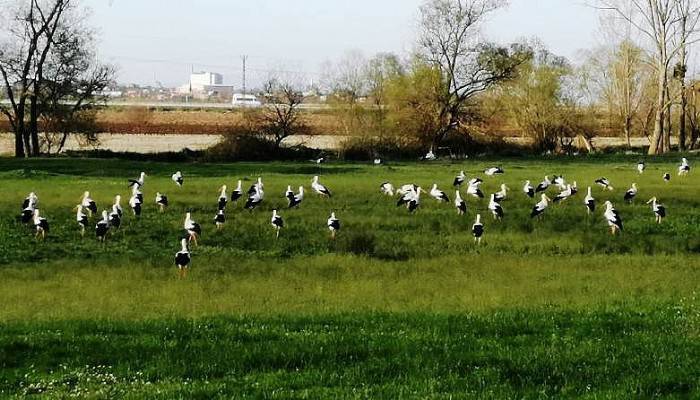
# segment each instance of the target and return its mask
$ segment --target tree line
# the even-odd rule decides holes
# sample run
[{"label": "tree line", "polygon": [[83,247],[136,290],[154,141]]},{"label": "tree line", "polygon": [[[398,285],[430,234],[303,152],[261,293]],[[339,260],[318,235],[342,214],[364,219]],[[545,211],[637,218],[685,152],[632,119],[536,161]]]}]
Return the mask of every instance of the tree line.
[{"label": "tree line", "polygon": [[[505,45],[486,41],[480,33],[488,16],[508,3],[503,0],[425,0],[419,11],[419,32],[413,53],[403,57],[387,52],[369,57],[353,50],[337,61],[324,64],[321,92],[326,95],[339,124],[348,135],[363,135],[375,141],[409,142],[422,147],[436,148],[456,141],[467,145],[473,133],[494,134],[501,126],[513,126],[530,138],[536,151],[563,151],[572,149],[575,142],[592,148],[591,140],[602,130],[619,132],[631,147],[633,136],[649,138],[649,155],[671,151],[674,137],[680,151],[697,147],[700,130],[700,84],[689,77],[688,64],[697,39],[700,8],[699,0],[598,0],[590,6],[599,8],[606,45],[585,51],[584,60],[576,64],[553,53],[535,39]],[[0,71],[3,87],[0,111],[7,117],[15,135],[16,156],[31,157],[62,148],[69,135],[78,131],[87,140],[95,136],[89,125],[96,107],[102,100],[98,94],[114,79],[114,68],[99,61],[95,55],[95,32],[84,23],[85,8],[76,0],[17,0],[0,27]],[[265,83],[259,92],[269,106],[250,113],[250,129],[279,148],[288,136],[307,133],[301,107],[308,93],[300,77],[277,73]]]}]

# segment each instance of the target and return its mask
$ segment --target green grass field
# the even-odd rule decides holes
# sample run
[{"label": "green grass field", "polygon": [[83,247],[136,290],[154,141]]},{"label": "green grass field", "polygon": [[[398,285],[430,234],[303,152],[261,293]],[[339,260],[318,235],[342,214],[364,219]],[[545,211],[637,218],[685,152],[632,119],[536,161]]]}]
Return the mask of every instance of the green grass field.
[{"label": "green grass field", "polygon": [[[586,158],[479,159],[457,163],[367,165],[357,164],[175,164],[101,160],[0,160],[0,397],[81,398],[551,398],[700,397],[700,303],[696,295],[700,265],[700,184],[695,171],[683,179],[675,177],[678,157],[648,160],[646,174],[638,176],[635,157],[603,156]],[[492,220],[485,200],[468,199],[468,216],[459,217],[453,207],[423,196],[421,209],[413,216],[379,193],[378,185],[387,179],[397,186],[414,181],[429,190],[434,182],[453,197],[452,180],[460,170],[484,177],[484,193],[496,192],[502,182],[511,188],[502,223]],[[142,171],[147,173],[144,214],[139,221],[127,214],[122,226],[101,245],[91,232],[81,239],[73,209],[87,189],[102,211],[118,193],[128,200],[126,181]],[[536,184],[546,175],[562,174],[579,185],[580,194],[560,205],[552,206],[540,221],[528,218],[534,202],[520,192],[525,178]],[[260,175],[265,183],[266,202],[252,213],[230,203],[226,229],[217,233],[213,223],[219,186],[243,179],[246,188]],[[179,280],[173,261],[188,209],[204,229],[188,278]],[[32,190],[39,195],[39,208],[52,226],[47,241],[36,241],[31,230],[17,221],[21,201]],[[315,174],[335,193],[331,200],[309,194],[299,210],[286,210],[286,185],[309,187]],[[602,202],[611,199],[625,221],[625,232],[612,238],[602,217]],[[669,217],[658,226],[646,201],[654,195],[667,206]],[[486,231],[481,247],[475,245],[470,230],[476,213],[481,212]],[[335,241],[324,226],[330,212],[335,210],[344,227]],[[601,209],[588,218],[582,201],[589,184]],[[286,224],[278,240],[269,222],[274,207],[279,207]],[[154,203],[155,191],[166,193],[172,204],[162,215]],[[621,197],[633,181],[641,190],[634,204],[625,204]],[[507,171],[502,177],[485,177],[481,170],[498,163]],[[616,189],[608,193],[593,185],[594,178],[608,177]],[[176,188],[169,175],[179,168],[186,175],[184,188]],[[664,171],[674,174],[670,184],[660,179]]]}]

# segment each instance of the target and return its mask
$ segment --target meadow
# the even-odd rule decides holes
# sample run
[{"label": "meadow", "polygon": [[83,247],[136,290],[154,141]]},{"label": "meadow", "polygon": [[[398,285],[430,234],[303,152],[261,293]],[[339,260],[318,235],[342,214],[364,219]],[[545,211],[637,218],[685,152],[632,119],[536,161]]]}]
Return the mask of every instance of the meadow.
[{"label": "meadow", "polygon": [[[637,157],[613,155],[563,158],[474,159],[458,162],[366,164],[334,163],[319,165],[303,163],[182,164],[80,159],[18,160],[0,159],[0,372],[0,396],[13,398],[246,398],[546,398],[695,397],[700,395],[698,282],[700,243],[700,187],[695,170],[683,180],[675,176],[678,157],[647,159],[647,171],[641,177],[636,170]],[[397,185],[414,182],[429,190],[435,182],[453,198],[452,180],[459,170],[484,178],[483,192],[494,193],[503,182],[510,186],[503,222],[494,221],[486,208],[488,201],[468,198],[468,215],[459,217],[452,206],[423,196],[420,210],[412,215],[378,192],[379,184],[387,180]],[[118,193],[128,200],[127,179],[147,172],[144,213],[139,220],[127,214],[122,227],[101,244],[89,233],[81,239],[73,209],[87,189],[102,211]],[[540,221],[528,218],[535,201],[520,193],[525,179],[536,185],[546,175],[556,174],[578,183],[579,195],[550,208]],[[217,232],[212,221],[221,184],[232,189],[240,178],[246,189],[260,175],[266,183],[264,204],[252,212],[230,203],[225,230]],[[204,227],[200,245],[192,248],[193,264],[187,279],[179,279],[173,262],[187,210]],[[36,241],[31,230],[17,221],[22,200],[32,190],[39,195],[39,207],[52,228],[46,241]],[[599,205],[610,199],[626,223],[622,235],[611,237],[600,210],[588,217],[582,200],[589,184]],[[314,174],[335,193],[330,200],[309,193],[299,209],[286,210],[285,187],[309,186]],[[658,226],[646,201],[655,195],[667,207],[670,216]],[[481,246],[475,245],[470,230],[476,213],[482,214],[486,232]],[[272,208],[280,209],[286,225],[277,240],[269,222]],[[342,220],[342,231],[333,241],[325,225],[331,210]],[[158,213],[154,200],[156,190],[167,194],[172,204],[164,214]],[[640,187],[634,204],[625,204],[621,197],[633,181]],[[616,189],[604,192],[592,182],[605,175]],[[507,174],[485,178],[483,169],[500,164]],[[174,170],[182,170],[186,183],[180,189],[169,179]],[[660,179],[665,171],[674,174],[670,183]]]}]

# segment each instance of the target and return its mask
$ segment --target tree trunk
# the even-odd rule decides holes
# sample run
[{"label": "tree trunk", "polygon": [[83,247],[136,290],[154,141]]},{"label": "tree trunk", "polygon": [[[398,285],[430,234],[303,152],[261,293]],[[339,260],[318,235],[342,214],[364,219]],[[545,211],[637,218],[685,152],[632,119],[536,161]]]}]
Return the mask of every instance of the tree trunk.
[{"label": "tree trunk", "polygon": [[665,97],[667,84],[667,71],[664,63],[660,63],[658,74],[657,101],[653,134],[650,142],[650,146],[648,152],[649,155],[653,155],[660,154],[663,150],[660,146],[662,137],[664,132]]},{"label": "tree trunk", "polygon": [[665,118],[666,118],[664,134],[663,139],[663,144],[662,148],[664,153],[670,152],[671,148],[671,139],[673,126],[672,125],[672,105],[671,100],[670,89],[668,85],[666,87],[666,107]]},{"label": "tree trunk", "polygon": [[628,149],[631,149],[631,132],[632,118],[628,115],[625,119],[624,128],[624,132],[627,144]]},{"label": "tree trunk", "polygon": [[25,158],[24,139],[23,125],[19,123],[17,129],[15,133],[15,158]]},{"label": "tree trunk", "polygon": [[685,82],[685,79],[681,79],[681,102],[680,106],[679,127],[679,133],[678,138],[680,151],[685,151],[686,149],[687,125],[686,127],[687,109],[688,102],[687,95],[687,90]]},{"label": "tree trunk", "polygon": [[33,92],[30,98],[30,113],[29,130],[29,134],[31,142],[31,151],[30,155],[37,158],[40,154],[40,149],[38,135],[38,116],[39,112],[38,107],[38,102],[36,92]]}]

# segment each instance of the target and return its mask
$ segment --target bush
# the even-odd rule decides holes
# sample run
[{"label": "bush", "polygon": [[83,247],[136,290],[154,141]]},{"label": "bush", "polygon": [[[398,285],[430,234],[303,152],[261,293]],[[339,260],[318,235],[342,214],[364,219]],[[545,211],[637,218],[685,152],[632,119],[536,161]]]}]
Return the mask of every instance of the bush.
[{"label": "bush", "polygon": [[206,161],[214,161],[218,162],[229,161],[264,161],[285,160],[287,161],[312,159],[317,155],[318,151],[303,146],[285,147],[278,148],[273,141],[259,134],[250,131],[243,134],[233,134],[225,135],[222,141],[207,150],[204,157]]}]

